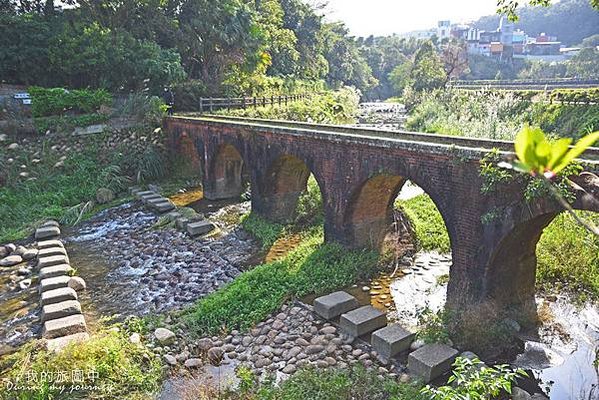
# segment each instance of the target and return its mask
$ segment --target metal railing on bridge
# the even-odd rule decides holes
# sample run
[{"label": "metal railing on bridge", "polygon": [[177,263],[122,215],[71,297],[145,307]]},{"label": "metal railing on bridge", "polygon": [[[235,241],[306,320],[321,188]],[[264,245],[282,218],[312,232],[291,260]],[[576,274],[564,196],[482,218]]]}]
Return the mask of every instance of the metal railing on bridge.
[{"label": "metal railing on bridge", "polygon": [[241,97],[235,98],[231,97],[219,98],[214,97],[204,98],[200,98],[199,109],[200,113],[208,112],[212,112],[225,109],[229,110],[234,109],[243,109],[270,105],[287,106],[290,102],[302,101],[311,97],[309,94],[294,94],[296,95],[276,96],[250,97]]}]

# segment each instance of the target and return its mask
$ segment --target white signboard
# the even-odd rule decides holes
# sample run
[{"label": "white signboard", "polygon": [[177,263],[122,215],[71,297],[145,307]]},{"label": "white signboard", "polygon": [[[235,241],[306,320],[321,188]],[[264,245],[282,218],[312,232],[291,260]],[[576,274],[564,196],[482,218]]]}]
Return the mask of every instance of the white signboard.
[{"label": "white signboard", "polygon": [[24,105],[30,105],[32,104],[32,100],[30,99],[23,99],[22,102]]},{"label": "white signboard", "polygon": [[30,99],[30,97],[29,93],[16,93],[15,95],[14,93],[14,98],[17,99]]}]

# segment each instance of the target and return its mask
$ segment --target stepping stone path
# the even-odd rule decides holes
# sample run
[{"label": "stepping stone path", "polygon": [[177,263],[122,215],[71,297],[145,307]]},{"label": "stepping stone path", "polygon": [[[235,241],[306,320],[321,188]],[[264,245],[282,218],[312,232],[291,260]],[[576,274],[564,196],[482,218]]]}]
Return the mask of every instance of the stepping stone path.
[{"label": "stepping stone path", "polygon": [[174,204],[168,199],[153,191],[149,190],[145,191],[139,188],[131,188],[130,191],[132,195],[133,195],[151,210],[161,214],[174,210],[176,208]]},{"label": "stepping stone path", "polygon": [[173,220],[176,221],[176,228],[187,233],[192,237],[201,236],[211,232],[215,229],[215,226],[210,222],[206,220],[196,221],[190,221],[189,219],[181,217],[181,215],[175,211],[176,207],[173,202],[152,190],[144,190],[138,187],[130,187],[130,193],[144,204],[149,209],[159,214],[172,213],[167,215],[167,217],[173,216]]},{"label": "stepping stone path", "polygon": [[[416,335],[396,323],[387,325],[387,318],[385,313],[371,306],[360,307],[357,299],[345,292],[336,292],[329,295],[317,298],[314,302],[314,311],[324,319],[332,320],[340,315],[339,328],[351,338],[355,338],[370,334],[370,341],[380,361],[387,364],[392,358],[409,350]],[[453,362],[458,355],[458,351],[446,345],[440,344],[433,344],[424,346],[408,355],[408,370],[411,374],[427,383],[449,371]]]},{"label": "stepping stone path", "polygon": [[34,236],[38,239],[37,266],[39,270],[41,303],[42,307],[41,319],[43,324],[42,337],[48,340],[46,346],[50,351],[59,351],[70,343],[84,341],[89,338],[85,321],[78,298],[77,292],[69,286],[74,269],[70,266],[67,252],[62,243],[58,238],[60,234],[59,224],[54,221],[50,221],[37,229]]}]

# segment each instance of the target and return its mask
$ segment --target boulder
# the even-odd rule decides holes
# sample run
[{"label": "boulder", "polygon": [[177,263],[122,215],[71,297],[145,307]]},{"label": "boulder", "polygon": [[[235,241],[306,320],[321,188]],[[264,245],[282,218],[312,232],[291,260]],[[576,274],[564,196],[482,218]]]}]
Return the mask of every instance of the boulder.
[{"label": "boulder", "polygon": [[155,330],[154,335],[156,339],[162,346],[166,346],[171,345],[176,341],[176,337],[175,333],[165,328],[159,328]]},{"label": "boulder", "polygon": [[68,286],[78,292],[86,289],[86,283],[84,279],[80,277],[75,276],[70,278],[68,282]]},{"label": "boulder", "polygon": [[105,204],[110,202],[114,200],[115,196],[114,192],[111,190],[107,188],[99,188],[96,192],[96,200],[98,204]]},{"label": "boulder", "polygon": [[21,256],[25,260],[31,260],[38,256],[38,250],[36,249],[26,249]]},{"label": "boulder", "polygon": [[19,255],[10,255],[0,260],[0,267],[10,267],[18,264],[22,262],[23,262],[23,258]]}]

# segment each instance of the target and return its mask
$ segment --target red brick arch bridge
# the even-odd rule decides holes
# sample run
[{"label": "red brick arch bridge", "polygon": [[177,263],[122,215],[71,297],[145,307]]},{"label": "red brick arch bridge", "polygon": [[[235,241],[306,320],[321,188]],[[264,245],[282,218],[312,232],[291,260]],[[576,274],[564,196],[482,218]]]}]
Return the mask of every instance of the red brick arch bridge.
[{"label": "red brick arch bridge", "polygon": [[[523,184],[517,180],[501,185],[492,194],[481,193],[480,160],[494,147],[510,154],[512,143],[436,135],[289,122],[215,117],[192,118],[174,117],[166,119],[164,127],[176,156],[189,158],[203,177],[205,197],[213,200],[238,197],[244,189],[244,173],[250,178],[253,212],[273,221],[283,222],[292,219],[299,196],[305,189],[311,172],[321,188],[325,219],[325,241],[337,242],[349,247],[378,247],[389,228],[393,204],[404,183],[409,180],[420,186],[433,200],[444,220],[451,243],[453,264],[450,271],[447,301],[447,308],[458,312],[489,301],[501,310],[520,317],[533,311],[536,264],[535,248],[543,230],[564,208],[547,196],[530,203],[523,199]],[[599,211],[599,185],[592,176],[583,174],[575,180],[582,188],[576,191],[575,209]],[[599,149],[592,149],[584,154],[588,169],[596,173],[599,169]],[[484,216],[494,215],[492,222]]]}]

